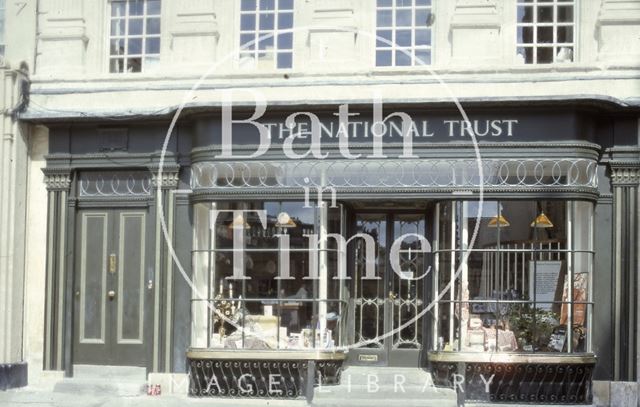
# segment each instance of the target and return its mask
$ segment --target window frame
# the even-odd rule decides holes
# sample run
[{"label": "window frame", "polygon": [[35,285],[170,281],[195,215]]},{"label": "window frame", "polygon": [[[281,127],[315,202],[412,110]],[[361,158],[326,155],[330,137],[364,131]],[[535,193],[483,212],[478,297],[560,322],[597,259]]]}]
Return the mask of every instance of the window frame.
[{"label": "window frame", "polygon": [[[513,44],[514,48],[513,59],[516,64],[527,66],[538,66],[553,65],[572,64],[578,61],[579,53],[579,22],[580,10],[579,6],[580,2],[576,0],[514,0],[513,5],[515,23],[514,40]],[[553,42],[547,43],[538,42],[537,35],[537,27],[551,27],[553,31]],[[557,13],[558,7],[568,6],[572,7],[573,17],[573,22],[557,22]],[[540,5],[544,7],[552,7],[553,11],[553,17],[551,22],[539,23],[537,10]],[[572,42],[559,43],[557,40],[558,27],[572,27]],[[532,22],[524,23],[519,22],[518,12],[519,7],[529,6],[533,9]],[[537,48],[552,48],[552,62],[538,62]],[[519,33],[521,27],[532,27],[533,42],[529,43],[519,41]],[[565,61],[558,61],[557,58],[558,51],[564,47],[568,47],[572,49],[572,56],[571,60]],[[522,64],[520,63],[519,54],[519,50],[527,48],[532,49],[532,62],[526,63],[526,55],[523,54]]]},{"label": "window frame", "polygon": [[[456,314],[460,313],[462,305],[466,304],[469,311],[475,302],[484,305],[495,303],[496,310],[500,305],[530,306],[534,316],[540,312],[535,304],[551,304],[566,307],[568,320],[565,324],[574,323],[574,314],[577,304],[584,307],[584,320],[582,328],[586,327],[583,350],[572,349],[573,330],[566,330],[565,349],[550,354],[592,354],[593,316],[594,309],[593,288],[593,278],[595,269],[594,222],[595,206],[593,202],[574,199],[561,200],[564,204],[564,226],[566,235],[563,249],[558,242],[557,248],[543,247],[548,242],[543,240],[521,250],[502,247],[499,223],[496,229],[498,233],[495,248],[467,248],[465,237],[458,235],[460,226],[458,217],[463,211],[463,205],[476,200],[443,200],[436,204],[434,220],[434,265],[433,284],[434,318],[432,322],[432,351],[459,352],[478,352],[474,350],[463,349],[461,337],[465,338],[467,328],[462,329]],[[536,295],[528,298],[523,295],[518,299],[464,299],[459,288],[462,283],[462,275],[452,279],[453,273],[459,271],[456,265],[467,252],[466,263],[471,262],[471,255],[476,254],[492,256],[506,254],[508,260],[522,256],[523,262],[528,256],[534,264],[534,269],[527,271],[527,286],[532,284],[531,276],[537,277],[537,264],[546,260],[560,260],[565,262],[564,286],[560,300],[546,301],[538,301]],[[487,201],[483,205],[496,205],[498,215],[502,214],[502,203],[537,203],[554,201],[553,199],[537,198],[524,200],[507,198]],[[574,300],[575,291],[566,289],[576,281],[577,274],[586,274],[586,300]],[[443,211],[443,204],[451,209],[452,234],[441,236],[441,215]],[[496,345],[496,349],[484,351],[491,353],[512,354],[516,353],[533,354],[550,353],[547,351],[518,349],[514,350],[499,350]],[[440,329],[441,314],[446,315],[449,326],[448,331]],[[588,234],[580,243],[576,237],[584,227],[588,229]],[[578,272],[576,264],[583,262],[586,258],[587,272]],[[452,347],[449,349],[439,349],[440,337]],[[588,205],[588,210],[582,213],[577,209],[581,205]],[[450,247],[442,244],[442,238],[450,240]],[[468,277],[467,285],[470,294],[472,281]],[[450,262],[440,260],[441,256],[450,257]],[[448,290],[441,289],[441,282],[445,286],[452,284]],[[475,214],[465,219],[475,220]],[[534,321],[533,330],[538,332]],[[509,310],[506,315],[510,315],[513,310]],[[496,323],[496,341],[498,336]],[[469,312],[468,317],[475,313]],[[584,218],[577,217],[586,214]],[[577,261],[578,256],[584,256]],[[558,324],[562,325],[560,318]]]},{"label": "window frame", "polygon": [[[395,24],[395,20],[396,0],[391,0],[393,5],[380,7],[376,0],[373,5],[372,22],[372,27],[371,50],[372,66],[376,69],[381,70],[418,69],[427,67],[431,67],[435,65],[435,50],[434,41],[436,34],[437,20],[436,16],[437,4],[436,0],[429,0],[429,5],[423,6],[415,6],[415,0],[412,0],[412,6],[401,6],[401,8],[411,10],[412,14],[412,25],[405,27],[410,30],[412,38],[411,45],[407,47],[398,46],[395,42],[388,48],[383,47],[382,49],[391,51],[392,64],[388,65],[377,65],[377,54],[379,50],[377,34],[379,29],[377,21],[379,8],[393,10],[392,17],[393,21],[391,26],[382,28],[392,31],[392,43],[398,28]],[[415,25],[415,16],[416,8],[426,8],[434,18],[433,23],[425,29],[430,30],[430,38],[429,45],[415,45],[415,32],[419,27]],[[395,57],[397,52],[402,52],[399,50],[406,50],[412,54],[411,61],[411,65],[395,65]],[[429,51],[430,55],[429,63],[420,63],[414,56],[416,50],[425,50]]]},{"label": "window frame", "polygon": [[[142,21],[142,34],[129,35],[128,29],[130,20],[129,11],[129,6],[130,0],[110,0],[106,2],[104,23],[105,25],[105,49],[103,53],[106,61],[104,65],[107,73],[111,75],[136,75],[143,74],[155,71],[155,69],[145,68],[145,58],[152,57],[158,59],[153,66],[157,66],[161,63],[162,57],[163,35],[163,16],[164,2],[159,0],[160,7],[159,14],[147,14],[148,0],[142,0],[144,5],[143,14],[135,18],[140,18]],[[126,49],[128,52],[128,41],[130,38],[141,39],[141,54],[130,55],[127,51],[121,55],[111,55],[111,41],[114,39],[123,41]],[[111,30],[111,24],[114,19],[122,19],[125,23],[124,35],[112,35]],[[147,21],[150,17],[159,19],[159,32],[155,34],[146,34]],[[112,17],[112,8],[114,3],[124,3],[127,11],[123,17]],[[146,53],[147,40],[157,38],[159,42],[158,48],[158,52],[152,54]],[[140,58],[140,71],[128,71],[126,66],[128,59]],[[122,71],[111,71],[111,63],[116,60],[122,60],[123,66]]]},{"label": "window frame", "polygon": [[[273,29],[267,30],[262,30],[258,27],[260,22],[259,17],[261,13],[260,0],[255,0],[256,4],[256,8],[252,11],[242,11],[242,4],[243,0],[237,2],[235,7],[234,30],[236,33],[233,40],[234,42],[233,47],[238,49],[234,56],[237,68],[251,70],[264,70],[274,72],[289,72],[294,70],[296,64],[295,57],[295,43],[296,39],[295,24],[297,18],[297,8],[294,0],[292,3],[292,8],[283,10],[284,13],[290,12],[292,16],[292,23],[291,28],[278,29],[278,14],[281,13],[279,6],[280,0],[274,0],[275,7],[273,11],[268,11],[262,14],[273,14],[274,18],[273,25]],[[265,32],[272,33],[273,45],[272,49],[265,52],[273,55],[273,62],[272,66],[266,67],[261,66],[259,55],[259,39],[265,36]],[[254,29],[250,31],[242,29],[242,15],[253,14],[256,18]],[[291,48],[280,50],[277,45],[279,35],[291,33]],[[253,35],[253,42],[254,50],[247,49],[245,50],[241,49],[242,45],[242,35]],[[289,53],[291,57],[291,65],[287,67],[278,67],[278,54],[287,54]],[[253,65],[243,65],[243,58],[248,55],[252,55],[253,59]]]}]

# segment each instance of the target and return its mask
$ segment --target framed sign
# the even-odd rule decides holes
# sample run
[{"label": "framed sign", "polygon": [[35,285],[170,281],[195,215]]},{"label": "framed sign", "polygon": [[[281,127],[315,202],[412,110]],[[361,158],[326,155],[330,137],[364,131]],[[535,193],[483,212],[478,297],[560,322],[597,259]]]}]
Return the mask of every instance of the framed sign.
[{"label": "framed sign", "polygon": [[529,284],[529,291],[531,296],[537,303],[536,308],[550,311],[553,305],[551,302],[555,301],[563,261],[529,261],[529,267],[530,277]]}]

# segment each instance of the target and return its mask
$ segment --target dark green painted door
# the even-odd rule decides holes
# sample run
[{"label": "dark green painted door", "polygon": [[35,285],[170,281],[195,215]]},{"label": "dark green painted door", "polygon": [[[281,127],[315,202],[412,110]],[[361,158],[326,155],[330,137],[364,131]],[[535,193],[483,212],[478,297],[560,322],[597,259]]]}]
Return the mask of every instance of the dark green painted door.
[{"label": "dark green painted door", "polygon": [[150,306],[152,286],[147,271],[150,265],[147,247],[147,211],[142,209],[128,210],[82,210],[78,212],[74,290],[74,327],[73,364],[84,364],[146,366],[149,342],[147,333],[151,330]]}]

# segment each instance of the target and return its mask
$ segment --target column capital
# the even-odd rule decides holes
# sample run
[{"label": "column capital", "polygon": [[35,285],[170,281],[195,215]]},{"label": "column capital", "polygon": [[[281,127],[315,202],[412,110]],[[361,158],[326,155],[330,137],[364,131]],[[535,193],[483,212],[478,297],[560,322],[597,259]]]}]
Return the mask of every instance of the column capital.
[{"label": "column capital", "polygon": [[70,189],[71,181],[71,171],[68,169],[50,169],[44,168],[43,172],[45,176],[44,181],[48,191],[67,191]]},{"label": "column capital", "polygon": [[158,168],[152,168],[150,169],[152,176],[151,184],[155,188],[170,189],[175,189],[178,187],[179,177],[179,167],[170,166],[162,169],[162,173],[160,174]]},{"label": "column capital", "polygon": [[610,163],[611,171],[611,181],[614,186],[636,186],[640,185],[640,164],[636,163],[633,165],[627,165],[615,163]]}]

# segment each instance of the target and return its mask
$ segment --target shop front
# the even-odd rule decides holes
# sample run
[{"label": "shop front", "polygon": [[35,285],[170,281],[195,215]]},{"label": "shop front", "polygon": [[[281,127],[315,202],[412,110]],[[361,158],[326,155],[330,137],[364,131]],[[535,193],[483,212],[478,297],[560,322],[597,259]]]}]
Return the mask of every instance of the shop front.
[{"label": "shop front", "polygon": [[[604,292],[612,254],[595,232],[611,233],[608,177],[603,156],[614,143],[608,121],[587,107],[469,109],[469,122],[457,120],[455,111],[439,110],[427,114],[412,106],[394,109],[408,112],[409,121],[390,117],[379,137],[370,111],[361,107],[345,127],[342,115],[319,109],[316,120],[286,119],[294,110],[266,114],[261,127],[246,122],[235,125],[230,149],[218,113],[187,114],[172,136],[166,158],[158,152],[166,131],[164,122],[123,124],[117,129],[101,123],[51,127],[51,150],[49,158],[51,255],[47,363],[71,371],[74,364],[134,364],[155,372],[188,372],[192,397],[303,397],[319,385],[338,384],[343,369],[353,366],[428,368],[436,385],[457,388],[468,400],[523,402],[589,403],[593,376],[608,377],[612,371],[599,360],[611,356],[599,327],[611,324],[611,305]],[[73,246],[73,262],[55,255]],[[57,308],[57,297],[68,299]]]}]

